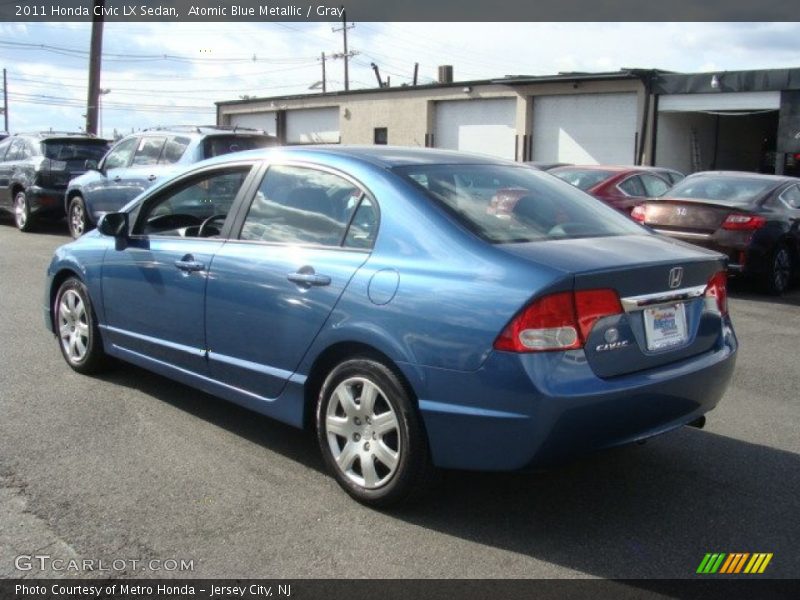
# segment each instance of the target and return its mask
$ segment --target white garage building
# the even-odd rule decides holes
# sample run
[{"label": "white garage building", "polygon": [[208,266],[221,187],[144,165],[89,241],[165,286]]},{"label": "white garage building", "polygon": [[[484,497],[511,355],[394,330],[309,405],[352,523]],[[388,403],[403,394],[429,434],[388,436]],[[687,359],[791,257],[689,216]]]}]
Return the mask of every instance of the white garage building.
[{"label": "white garage building", "polygon": [[[688,172],[711,168],[767,170],[775,163],[776,151],[782,158],[799,151],[789,131],[800,113],[794,96],[800,88],[800,69],[688,74],[671,73],[657,70],[628,69],[606,73],[562,73],[551,76],[511,77],[489,80],[458,82],[446,80],[433,84],[217,102],[217,119],[219,125],[262,128],[287,144],[385,144],[453,149],[520,161],[565,162],[579,164],[657,164]],[[452,74],[452,69],[440,69],[440,73]]]}]

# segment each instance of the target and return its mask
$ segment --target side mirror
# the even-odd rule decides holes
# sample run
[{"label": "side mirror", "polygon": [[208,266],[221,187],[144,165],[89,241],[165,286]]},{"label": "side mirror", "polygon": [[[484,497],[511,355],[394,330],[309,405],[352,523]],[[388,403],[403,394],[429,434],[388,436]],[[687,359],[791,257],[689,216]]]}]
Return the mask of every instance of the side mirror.
[{"label": "side mirror", "polygon": [[100,233],[107,236],[118,238],[127,238],[128,232],[128,214],[124,212],[118,212],[114,213],[108,213],[101,218],[98,224],[97,228]]},{"label": "side mirror", "polygon": [[96,160],[92,159],[87,159],[84,164],[85,169],[88,171],[88,170],[92,170],[96,171],[99,170],[98,163]]}]

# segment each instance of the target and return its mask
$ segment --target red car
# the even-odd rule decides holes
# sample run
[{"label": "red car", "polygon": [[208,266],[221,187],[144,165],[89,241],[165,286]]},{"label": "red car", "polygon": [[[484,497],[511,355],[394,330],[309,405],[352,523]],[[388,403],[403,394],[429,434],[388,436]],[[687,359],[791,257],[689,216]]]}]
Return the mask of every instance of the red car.
[{"label": "red car", "polygon": [[554,168],[547,172],[602,200],[613,207],[627,214],[637,205],[649,199],[662,196],[672,185],[671,181],[660,172],[648,167],[606,166],[569,166]]}]

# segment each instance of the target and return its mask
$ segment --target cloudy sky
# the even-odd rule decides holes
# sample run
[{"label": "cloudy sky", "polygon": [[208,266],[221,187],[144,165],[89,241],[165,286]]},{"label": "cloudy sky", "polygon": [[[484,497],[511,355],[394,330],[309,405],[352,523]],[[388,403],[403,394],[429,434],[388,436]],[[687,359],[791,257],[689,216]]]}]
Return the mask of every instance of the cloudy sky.
[{"label": "cloudy sky", "polygon": [[[393,86],[411,82],[414,62],[420,62],[420,83],[434,81],[437,64],[453,64],[456,80],[484,79],[511,74],[552,74],[562,71],[609,71],[625,67],[658,68],[679,71],[697,71],[800,67],[800,23],[357,23],[349,33],[349,47],[359,54],[350,61],[351,89],[377,86],[369,63],[378,64],[384,77],[389,76]],[[215,121],[214,102],[244,96],[267,96],[308,93],[321,78],[320,54],[341,52],[341,33],[332,32],[335,23],[106,23],[101,87],[108,91],[102,98],[102,127],[104,135],[152,126],[174,124],[209,124]],[[13,131],[44,129],[77,130],[84,126],[90,29],[89,23],[0,23],[0,65],[8,70],[9,128]],[[343,89],[343,67],[341,59],[327,62],[328,90]]]}]

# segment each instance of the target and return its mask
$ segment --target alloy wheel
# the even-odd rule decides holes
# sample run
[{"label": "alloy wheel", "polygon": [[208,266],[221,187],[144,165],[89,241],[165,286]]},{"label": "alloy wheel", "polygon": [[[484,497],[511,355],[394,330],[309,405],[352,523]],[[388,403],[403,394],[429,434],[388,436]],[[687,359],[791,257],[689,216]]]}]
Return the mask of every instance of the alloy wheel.
[{"label": "alloy wheel", "polygon": [[74,238],[78,238],[84,233],[85,223],[85,215],[83,205],[80,200],[73,200],[73,201],[70,207],[70,226],[71,232]]},{"label": "alloy wheel", "polygon": [[20,192],[15,196],[14,205],[14,212],[16,224],[19,230],[24,230],[27,224],[28,218],[28,210],[26,197],[24,192]]},{"label": "alloy wheel", "polygon": [[787,288],[788,286],[791,274],[791,262],[789,254],[785,248],[780,248],[775,255],[773,263],[773,286],[775,290],[781,292]]},{"label": "alloy wheel", "polygon": [[328,445],[336,466],[345,477],[357,485],[367,489],[376,489],[386,484],[397,471],[402,450],[400,441],[398,416],[382,390],[370,380],[362,377],[351,377],[341,382],[334,390],[326,411],[325,424]]},{"label": "alloy wheel", "polygon": [[75,290],[69,289],[62,294],[58,308],[58,332],[65,355],[71,363],[79,363],[85,359],[89,348],[89,325],[86,307],[83,300]]}]

